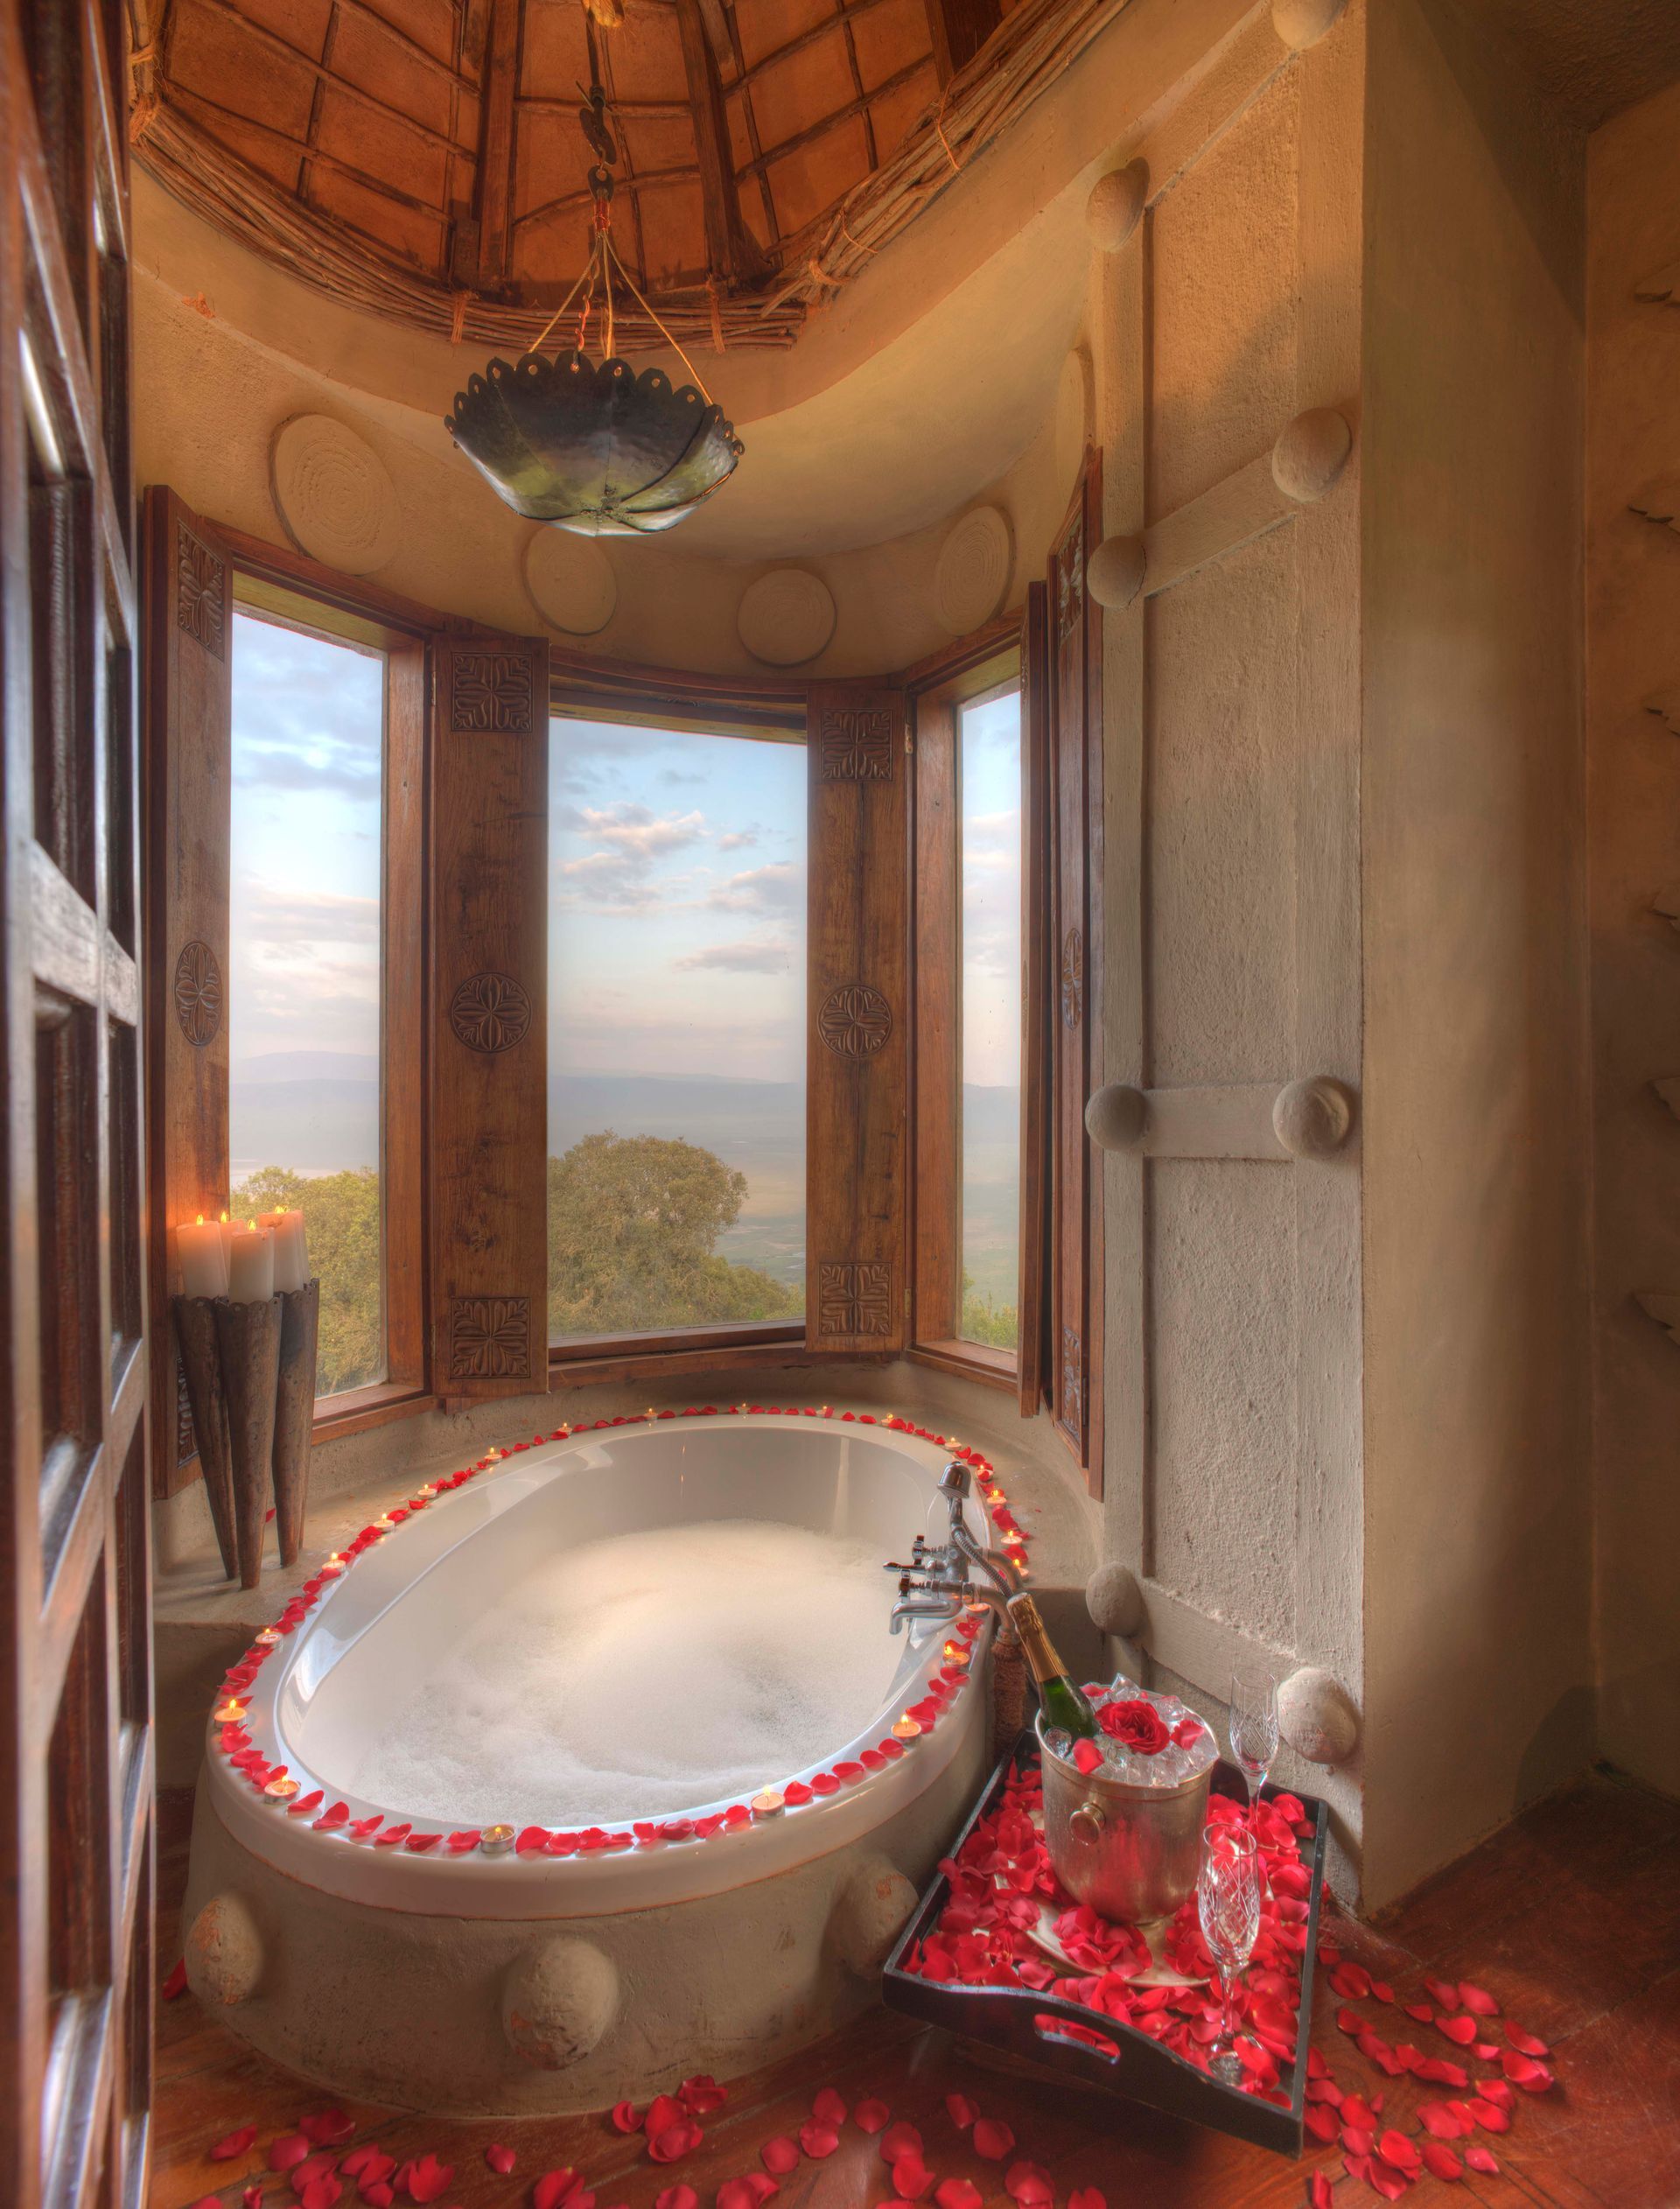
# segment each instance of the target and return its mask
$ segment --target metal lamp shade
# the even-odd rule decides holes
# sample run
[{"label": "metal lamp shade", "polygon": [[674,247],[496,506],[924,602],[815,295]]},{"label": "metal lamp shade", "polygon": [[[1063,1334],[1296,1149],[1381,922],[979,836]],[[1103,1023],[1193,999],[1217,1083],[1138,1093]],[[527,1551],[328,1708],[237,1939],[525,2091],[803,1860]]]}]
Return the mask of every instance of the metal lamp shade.
[{"label": "metal lamp shade", "polygon": [[552,360],[529,354],[511,363],[494,358],[484,376],[473,375],[445,420],[453,439],[505,501],[521,515],[586,536],[649,534],[671,529],[707,499],[732,473],[744,447],[719,410],[691,386],[676,388],[655,368],[638,375],[616,357],[597,363],[569,349]]}]

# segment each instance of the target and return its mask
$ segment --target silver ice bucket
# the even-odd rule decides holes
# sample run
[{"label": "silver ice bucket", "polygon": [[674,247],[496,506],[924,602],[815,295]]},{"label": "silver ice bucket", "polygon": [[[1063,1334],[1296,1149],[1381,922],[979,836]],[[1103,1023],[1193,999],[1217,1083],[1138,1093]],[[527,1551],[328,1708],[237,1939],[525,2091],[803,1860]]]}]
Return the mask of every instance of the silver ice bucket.
[{"label": "silver ice bucket", "polygon": [[1144,1925],[1171,1917],[1196,1890],[1212,1765],[1174,1786],[1125,1785],[1102,1768],[1088,1776],[1044,1746],[1040,1734],[1045,1839],[1056,1875],[1069,1894],[1108,1918]]}]

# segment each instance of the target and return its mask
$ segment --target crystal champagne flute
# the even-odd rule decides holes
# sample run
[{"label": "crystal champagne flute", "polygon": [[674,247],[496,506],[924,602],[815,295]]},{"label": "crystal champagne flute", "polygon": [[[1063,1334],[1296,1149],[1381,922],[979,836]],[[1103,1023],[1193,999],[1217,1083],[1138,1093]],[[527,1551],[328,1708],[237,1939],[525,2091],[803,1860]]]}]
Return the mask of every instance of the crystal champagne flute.
[{"label": "crystal champagne flute", "polygon": [[1218,1977],[1221,1997],[1220,2034],[1209,2051],[1208,2068],[1212,2077],[1231,2086],[1242,2084],[1242,2068],[1236,2047],[1239,1993],[1242,1974],[1251,1955],[1259,1926],[1260,1895],[1257,1848],[1252,1831],[1234,1822],[1208,1826],[1204,1834],[1197,1891],[1199,1919]]},{"label": "crystal champagne flute", "polygon": [[1276,1755],[1279,1741],[1276,1679],[1268,1672],[1256,1667],[1238,1667],[1232,1672],[1228,1712],[1228,1735],[1232,1759],[1244,1776],[1251,1810]]}]

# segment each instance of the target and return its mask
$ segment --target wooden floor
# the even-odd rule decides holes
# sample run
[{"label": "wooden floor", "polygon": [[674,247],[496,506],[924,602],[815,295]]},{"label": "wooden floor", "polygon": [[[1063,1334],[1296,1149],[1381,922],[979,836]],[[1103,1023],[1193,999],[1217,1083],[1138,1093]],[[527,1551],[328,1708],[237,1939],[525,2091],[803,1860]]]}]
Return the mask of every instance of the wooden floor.
[{"label": "wooden floor", "polygon": [[[1543,2098],[1518,2093],[1510,2131],[1489,2141],[1502,2171],[1451,2184],[1426,2177],[1404,2197],[1420,2209],[1449,2200],[1574,2209],[1676,2209],[1680,2203],[1680,1806],[1599,1775],[1544,1803],[1418,1892],[1377,1928],[1344,1925],[1335,1936],[1345,1951],[1393,1983],[1402,2002],[1420,1996],[1425,1974],[1486,1985],[1513,2018],[1551,2044],[1558,2086]],[[1018,2153],[1046,2167],[1061,2205],[1076,2186],[1101,2187],[1111,2209],[1299,2209],[1312,2170],[1332,2177],[1337,2209],[1374,2209],[1380,2197],[1343,2172],[1339,2150],[1314,2148],[1299,2165],[1121,2102],[1039,2087],[984,2069],[960,2042],[881,2011],[817,2049],[732,2084],[729,2107],[708,2121],[704,2146],[675,2170],[659,2170],[602,2118],[470,2123],[440,2121],[346,2104],[359,2129],[401,2159],[433,2150],[457,2172],[438,2209],[525,2209],[534,2178],[556,2166],[576,2165],[597,2189],[599,2209],[648,2209],[662,2185],[686,2179],[707,2209],[724,2179],[758,2169],[758,2146],[774,2134],[796,2131],[817,2088],[834,2086],[849,2102],[872,2094],[920,2128],[936,2177],[969,2177],[990,2206],[1010,2209],[1000,2163],[981,2162],[944,2113],[943,2096],[958,2088],[1015,2130]],[[266,2209],[294,2209],[290,2186],[261,2164],[269,2140],[332,2099],[247,2052],[186,1995],[160,2007],[152,2209],[183,2209],[204,2198],[241,2209],[252,2180],[265,2179]],[[782,2209],[865,2209],[890,2193],[877,2143],[848,2124],[836,2156],[802,2165],[780,2187]],[[1334,2024],[1337,2000],[1322,1983],[1313,2037],[1344,2086],[1389,2093],[1383,2120],[1407,2130],[1410,2111],[1442,2090],[1378,2076]],[[189,1798],[181,1792],[163,1804],[159,1958],[178,1954],[178,1906],[185,1879]],[[209,2143],[250,2122],[260,2129],[249,2156],[220,2165],[205,2160]],[[482,2151],[496,2140],[518,2150],[512,2176],[493,2173]],[[346,2181],[341,2209],[358,2209]]]}]

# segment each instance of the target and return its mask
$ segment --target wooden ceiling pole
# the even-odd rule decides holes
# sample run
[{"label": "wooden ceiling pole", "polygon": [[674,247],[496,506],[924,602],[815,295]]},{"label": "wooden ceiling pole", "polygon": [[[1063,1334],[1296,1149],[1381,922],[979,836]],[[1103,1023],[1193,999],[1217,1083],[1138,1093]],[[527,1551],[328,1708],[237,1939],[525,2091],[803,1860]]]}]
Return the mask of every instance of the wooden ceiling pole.
[{"label": "wooden ceiling pole", "polygon": [[514,117],[520,71],[522,0],[489,0],[480,106],[480,125],[476,194],[478,230],[477,289],[494,291],[506,284],[511,272],[512,214],[514,188],[515,137]]},{"label": "wooden ceiling pole", "polygon": [[976,56],[1002,20],[999,0],[925,0],[937,77],[942,88]]},{"label": "wooden ceiling pole", "polygon": [[701,178],[709,269],[722,284],[730,285],[762,274],[765,259],[742,221],[717,55],[708,32],[701,0],[676,0],[684,67],[689,87]]}]

